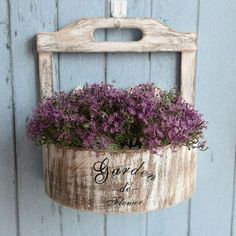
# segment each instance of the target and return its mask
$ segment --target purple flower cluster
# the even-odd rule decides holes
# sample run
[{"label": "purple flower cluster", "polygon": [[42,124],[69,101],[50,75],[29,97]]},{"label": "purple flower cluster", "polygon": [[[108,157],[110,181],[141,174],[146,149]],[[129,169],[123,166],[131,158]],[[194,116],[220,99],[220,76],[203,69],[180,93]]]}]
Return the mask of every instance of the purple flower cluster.
[{"label": "purple flower cluster", "polygon": [[64,146],[73,147],[86,148],[95,150],[102,149],[144,148],[152,150],[169,144],[173,147],[185,145],[191,148],[196,147],[204,149],[206,145],[202,142],[203,134],[203,129],[206,128],[206,124],[201,115],[188,104],[179,96],[172,91],[166,92],[161,90],[150,83],[142,84],[126,90],[116,88],[111,85],[102,83],[98,84],[86,85],[81,89],[76,90],[69,93],[62,92],[53,94],[52,96],[45,99],[35,110],[32,117],[27,123],[27,130],[29,137],[39,144],[50,144],[52,143]]}]

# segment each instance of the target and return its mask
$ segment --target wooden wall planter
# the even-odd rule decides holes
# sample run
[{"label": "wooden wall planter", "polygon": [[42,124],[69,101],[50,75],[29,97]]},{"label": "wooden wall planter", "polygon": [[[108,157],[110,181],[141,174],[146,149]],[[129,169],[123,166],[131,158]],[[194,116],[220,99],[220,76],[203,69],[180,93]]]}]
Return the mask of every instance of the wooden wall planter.
[{"label": "wooden wall planter", "polygon": [[119,213],[142,212],[160,209],[168,207],[187,199],[192,196],[195,186],[196,162],[194,149],[190,151],[185,147],[178,148],[175,153],[168,147],[161,149],[158,154],[152,154],[147,150],[129,150],[122,152],[113,152],[101,151],[97,154],[91,151],[58,147],[54,145],[49,145],[44,148],[44,172],[46,191],[49,197],[66,206],[82,210],[99,212],[104,213]]},{"label": "wooden wall planter", "polygon": [[[46,192],[54,200],[66,206],[82,210],[87,210],[105,213],[126,213],[148,211],[168,207],[185,200],[192,196],[195,188],[196,175],[196,155],[194,150],[189,150],[185,147],[178,148],[176,152],[172,152],[169,147],[165,147],[157,154],[151,154],[148,150],[129,151],[117,153],[104,151],[100,151],[98,155],[91,151],[58,147],[54,145],[43,146],[44,173]],[[52,94],[54,90],[53,79],[53,53],[62,52],[155,52],[161,51],[176,52],[181,52],[181,92],[184,99],[194,105],[194,98],[196,42],[196,35],[192,33],[178,33],[153,19],[142,19],[138,18],[128,19],[102,18],[94,19],[83,19],[56,32],[50,33],[38,33],[37,38],[37,49],[39,53],[39,67],[41,99]],[[98,28],[139,28],[143,33],[143,39],[133,42],[94,42],[93,33]]]}]

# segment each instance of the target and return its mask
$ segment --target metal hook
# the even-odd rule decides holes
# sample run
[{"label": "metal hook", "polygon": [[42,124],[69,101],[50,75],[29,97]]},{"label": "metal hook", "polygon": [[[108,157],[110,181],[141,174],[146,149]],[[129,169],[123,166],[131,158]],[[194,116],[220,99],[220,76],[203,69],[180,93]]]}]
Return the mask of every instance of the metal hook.
[{"label": "metal hook", "polygon": [[116,28],[120,29],[121,28],[121,24],[119,20],[119,18],[116,23]]}]

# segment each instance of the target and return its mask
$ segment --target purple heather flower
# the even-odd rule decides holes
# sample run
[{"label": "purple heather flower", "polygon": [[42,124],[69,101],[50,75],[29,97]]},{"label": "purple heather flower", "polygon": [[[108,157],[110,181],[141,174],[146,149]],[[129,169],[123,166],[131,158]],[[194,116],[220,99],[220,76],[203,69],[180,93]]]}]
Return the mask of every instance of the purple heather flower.
[{"label": "purple heather flower", "polygon": [[77,147],[95,149],[93,150],[115,147],[120,149],[125,148],[144,148],[152,150],[169,144],[174,148],[177,146],[185,145],[191,148],[196,146],[200,149],[205,149],[205,144],[203,139],[203,131],[206,127],[206,123],[198,112],[190,105],[184,101],[182,97],[178,96],[171,91],[167,92],[161,90],[150,83],[145,84],[141,84],[127,90],[115,88],[111,85],[102,83],[100,84],[86,84],[83,88],[67,93],[62,92],[56,93],[49,97],[35,109],[31,118],[27,124],[27,130],[29,137],[39,144],[45,144],[56,143],[63,146]]}]

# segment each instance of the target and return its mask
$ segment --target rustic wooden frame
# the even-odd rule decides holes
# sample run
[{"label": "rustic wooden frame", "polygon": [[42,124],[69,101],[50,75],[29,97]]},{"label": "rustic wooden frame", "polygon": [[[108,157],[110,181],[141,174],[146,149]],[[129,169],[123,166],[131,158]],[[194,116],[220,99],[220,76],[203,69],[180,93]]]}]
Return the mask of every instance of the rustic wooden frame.
[{"label": "rustic wooden frame", "polygon": [[[105,18],[94,18],[90,19],[82,19],[56,32],[46,33],[37,33],[37,50],[39,54],[39,74],[41,99],[46,96],[48,96],[54,91],[53,80],[53,53],[66,52],[86,53],[91,52],[158,52],[181,52],[181,93],[184,99],[189,103],[194,104],[195,94],[195,68],[196,62],[197,38],[195,33],[182,33],[176,32],[156,20],[152,19],[133,18],[127,19]],[[124,29],[133,28],[137,28],[141,30],[143,34],[142,39],[138,41],[124,42],[96,42],[93,37],[93,33],[95,30],[101,28],[119,28]]]}]

